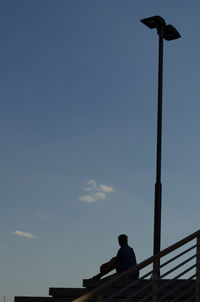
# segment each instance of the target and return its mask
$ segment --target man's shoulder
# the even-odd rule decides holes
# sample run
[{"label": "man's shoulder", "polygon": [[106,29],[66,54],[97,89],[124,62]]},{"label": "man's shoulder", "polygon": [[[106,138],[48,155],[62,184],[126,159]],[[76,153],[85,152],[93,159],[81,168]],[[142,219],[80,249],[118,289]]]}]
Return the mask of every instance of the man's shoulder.
[{"label": "man's shoulder", "polygon": [[132,249],[133,251],[133,248],[128,245],[126,245],[125,244],[124,249]]},{"label": "man's shoulder", "polygon": [[118,253],[123,252],[129,251],[132,250],[133,252],[133,248],[127,245],[123,246],[118,250]]}]

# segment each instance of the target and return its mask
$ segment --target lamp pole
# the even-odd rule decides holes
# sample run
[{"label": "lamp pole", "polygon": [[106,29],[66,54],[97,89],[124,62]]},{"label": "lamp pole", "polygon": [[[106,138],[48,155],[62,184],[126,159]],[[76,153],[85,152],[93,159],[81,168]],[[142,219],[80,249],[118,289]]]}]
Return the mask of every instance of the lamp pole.
[{"label": "lamp pole", "polygon": [[[159,37],[159,49],[158,72],[158,94],[157,117],[157,145],[156,168],[156,181],[155,185],[154,216],[154,242],[153,253],[154,255],[160,252],[161,240],[161,210],[162,194],[161,171],[162,139],[162,101],[163,79],[163,38],[164,28],[162,24],[161,26],[159,26],[157,30]],[[159,260],[158,262],[155,269],[154,268],[154,273],[156,270],[156,274],[158,278],[160,274],[159,270],[160,262]]]},{"label": "lamp pole", "polygon": [[[165,21],[162,17],[158,16],[154,16],[154,17],[143,19],[140,21],[147,26],[152,29],[156,27],[159,38],[159,47],[158,70],[158,94],[157,117],[157,144],[156,167],[156,179],[155,188],[154,211],[154,231],[153,254],[155,255],[160,252],[161,242],[161,215],[162,193],[161,172],[162,138],[162,102],[163,80],[163,40],[165,39],[169,41],[172,40],[177,39],[181,37],[177,30],[171,25],[166,25]],[[153,279],[159,279],[160,275],[160,258],[154,262],[153,273]]]}]

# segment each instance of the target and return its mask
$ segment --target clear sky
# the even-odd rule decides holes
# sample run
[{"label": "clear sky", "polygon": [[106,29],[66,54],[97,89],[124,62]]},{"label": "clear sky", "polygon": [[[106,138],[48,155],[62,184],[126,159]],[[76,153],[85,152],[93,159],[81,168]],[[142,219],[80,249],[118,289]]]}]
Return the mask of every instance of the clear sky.
[{"label": "clear sky", "polygon": [[199,0],[189,1],[130,0],[1,0],[0,5],[0,77],[0,154],[1,158],[0,215],[0,302],[5,295],[8,302],[12,302],[15,295],[48,295],[48,287],[81,287],[83,278],[89,278],[98,272],[98,266],[116,254],[118,248],[117,237],[121,232],[129,235],[129,243],[135,250],[139,262],[152,255],[156,141],[158,38],[155,30],[150,30],[141,23],[140,19],[158,14],[177,28],[182,36],[180,40],[165,42],[164,57],[163,124],[163,151],[162,172],[163,194],[162,221],[162,249],[199,229],[200,203],[200,124],[199,120],[200,106],[199,94],[200,84],[200,37]]}]

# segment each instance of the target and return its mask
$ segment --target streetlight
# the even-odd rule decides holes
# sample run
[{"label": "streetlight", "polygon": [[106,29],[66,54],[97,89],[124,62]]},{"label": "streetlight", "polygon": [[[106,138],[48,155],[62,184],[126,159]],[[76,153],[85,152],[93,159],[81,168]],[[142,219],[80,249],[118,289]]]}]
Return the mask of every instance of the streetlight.
[{"label": "streetlight", "polygon": [[[153,253],[154,255],[160,252],[161,232],[161,207],[162,195],[161,172],[161,158],[162,136],[162,97],[163,75],[163,39],[170,41],[177,39],[181,37],[179,33],[174,26],[170,25],[166,25],[165,21],[162,17],[158,16],[155,16],[143,19],[142,18],[141,22],[151,29],[156,28],[159,36],[159,51],[158,74],[158,94],[157,129],[157,147],[156,168],[156,172],[155,195],[154,218],[154,244]],[[154,261],[154,278],[157,279],[160,277],[160,260]]]}]

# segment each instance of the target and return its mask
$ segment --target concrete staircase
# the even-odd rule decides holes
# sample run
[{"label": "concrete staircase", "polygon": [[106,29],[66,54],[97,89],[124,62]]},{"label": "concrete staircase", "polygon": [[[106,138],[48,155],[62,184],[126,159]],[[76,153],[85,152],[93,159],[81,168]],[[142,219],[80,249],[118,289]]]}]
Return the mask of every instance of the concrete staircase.
[{"label": "concrete staircase", "polygon": [[[83,295],[89,291],[103,284],[106,281],[100,280],[83,280],[83,288],[50,288],[49,293],[50,297],[15,297],[15,302],[70,302],[79,297]],[[194,288],[192,289],[190,288],[195,287],[195,280],[189,280],[186,285],[184,280],[175,280],[169,285],[160,291],[160,296],[164,296],[173,290],[174,291],[161,301],[167,302],[171,301],[177,297],[183,292],[186,292],[176,301],[180,302],[185,302],[194,295]],[[146,301],[150,302],[152,299],[152,289],[151,285],[152,281],[148,279],[149,280],[142,280],[137,284],[132,286],[126,291],[118,295],[117,297],[110,300],[112,302],[119,302],[124,301],[129,294],[139,292],[129,301],[133,302],[137,302],[141,301],[145,297],[149,295],[149,297]],[[107,289],[103,294],[103,299],[110,297],[114,293],[122,288],[127,285],[126,281],[121,282],[117,284],[111,288]],[[170,280],[161,280],[159,285],[163,286]],[[89,300],[92,302],[96,301],[96,297]],[[194,302],[194,299],[190,300]],[[146,289],[142,290],[144,287]],[[147,288],[146,287],[149,285],[149,287]]]}]

